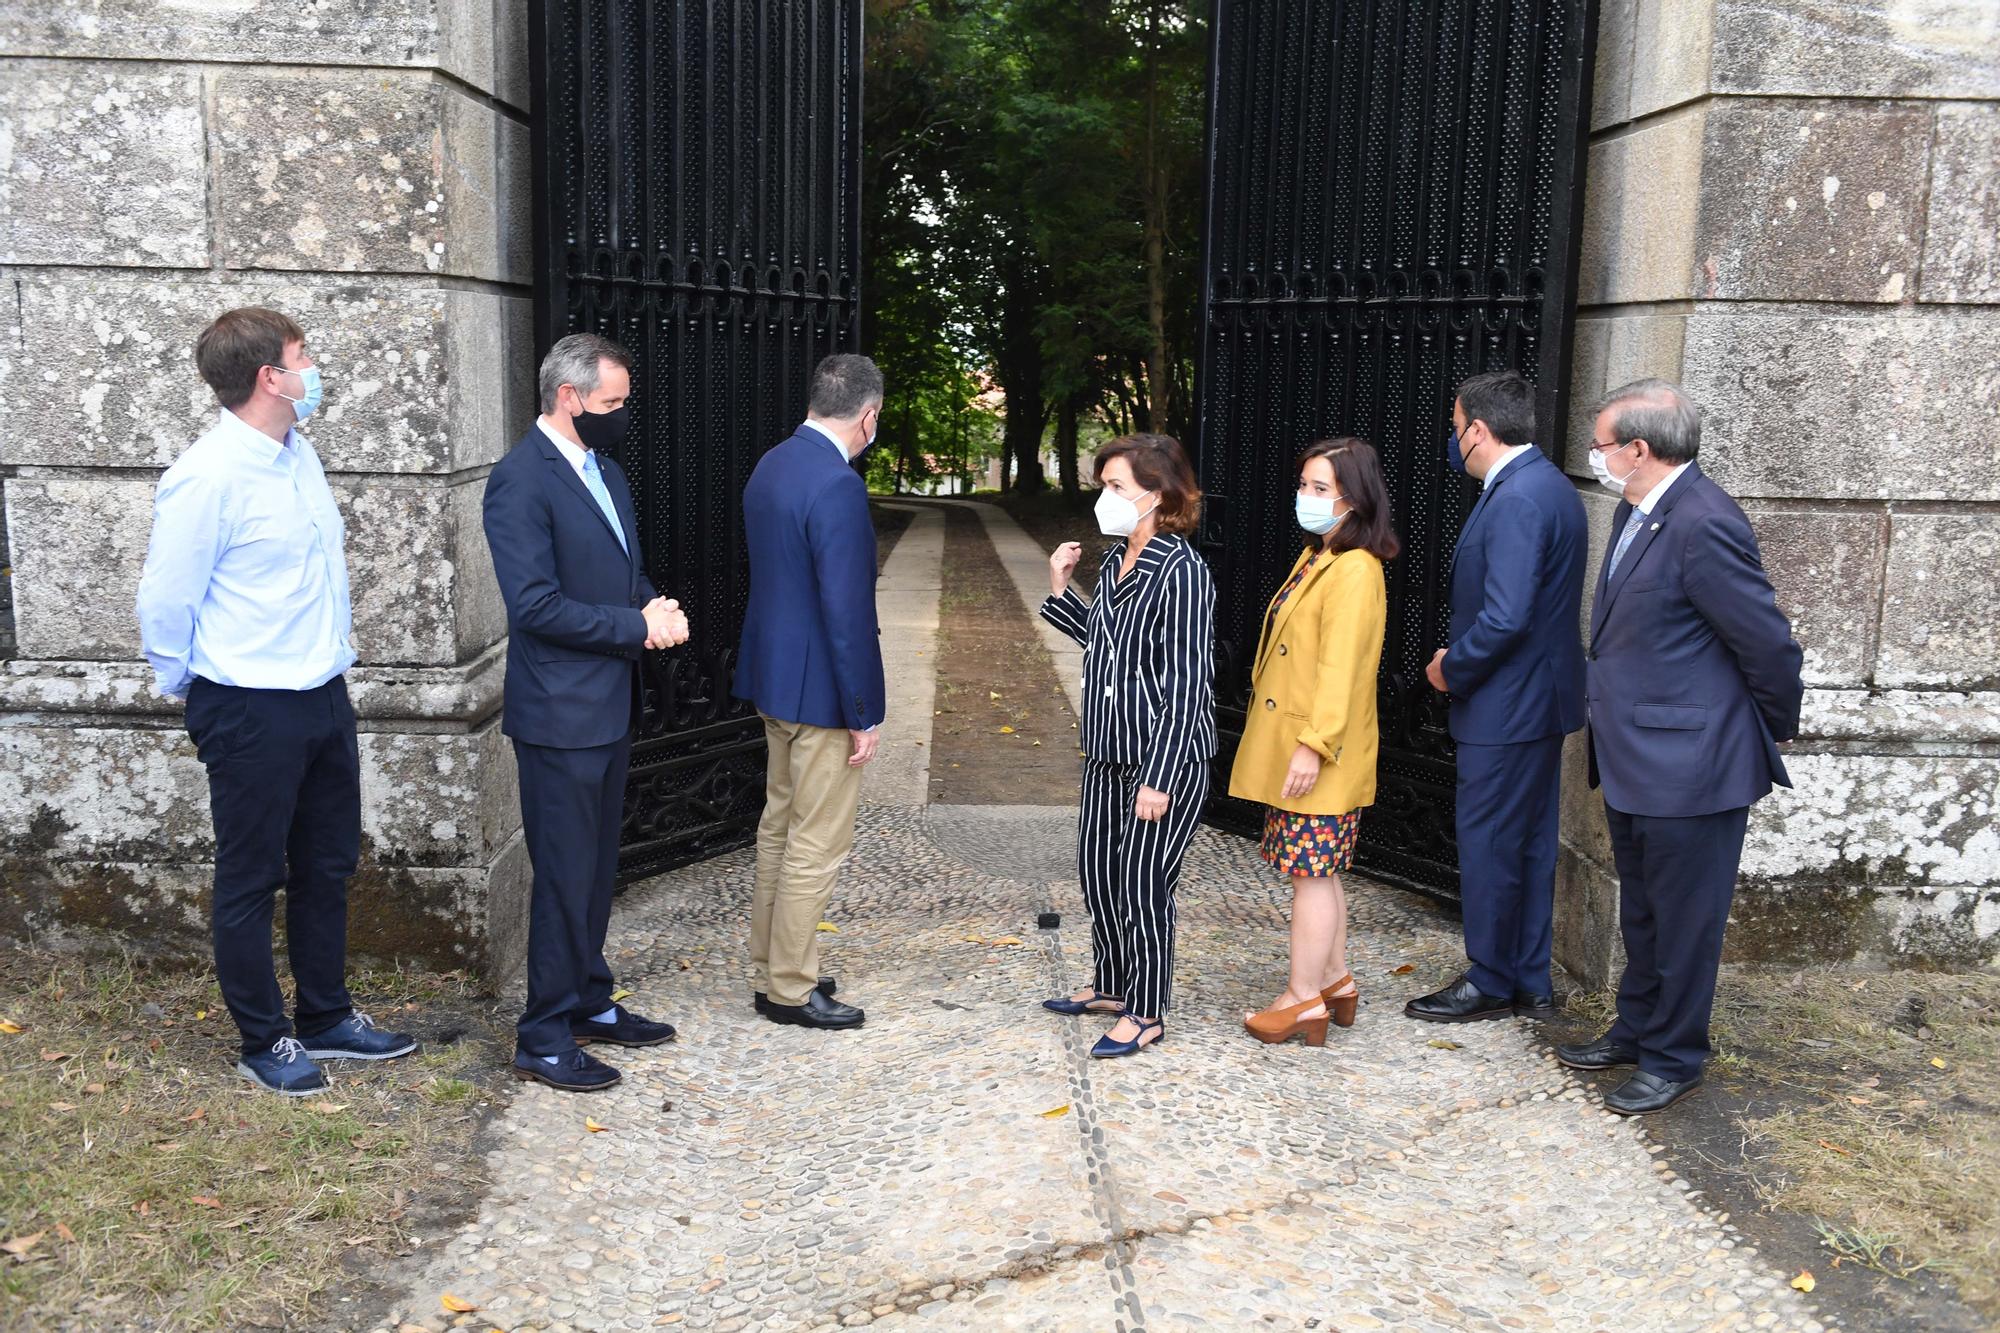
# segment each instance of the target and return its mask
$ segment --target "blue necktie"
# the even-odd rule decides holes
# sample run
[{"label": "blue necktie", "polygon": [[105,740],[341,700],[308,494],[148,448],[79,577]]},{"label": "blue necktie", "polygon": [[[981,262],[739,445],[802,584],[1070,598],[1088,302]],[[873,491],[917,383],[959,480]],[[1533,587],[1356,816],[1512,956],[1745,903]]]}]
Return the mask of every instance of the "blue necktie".
[{"label": "blue necktie", "polygon": [[1644,522],[1647,515],[1635,508],[1629,517],[1611,557],[1607,574],[1607,583],[1615,574],[1619,564]]},{"label": "blue necktie", "polygon": [[621,546],[629,554],[629,550],[613,503],[602,478],[594,451],[586,451],[583,468],[583,479],[609,523]]}]

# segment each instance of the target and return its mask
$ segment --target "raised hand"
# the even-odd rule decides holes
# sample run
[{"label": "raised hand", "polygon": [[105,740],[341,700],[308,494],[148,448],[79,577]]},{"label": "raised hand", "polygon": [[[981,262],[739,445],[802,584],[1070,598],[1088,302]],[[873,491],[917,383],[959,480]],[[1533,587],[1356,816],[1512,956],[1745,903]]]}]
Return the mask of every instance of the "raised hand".
[{"label": "raised hand", "polygon": [[1081,558],[1081,545],[1076,542],[1065,542],[1058,546],[1050,557],[1051,583],[1052,595],[1060,596],[1066,589]]}]

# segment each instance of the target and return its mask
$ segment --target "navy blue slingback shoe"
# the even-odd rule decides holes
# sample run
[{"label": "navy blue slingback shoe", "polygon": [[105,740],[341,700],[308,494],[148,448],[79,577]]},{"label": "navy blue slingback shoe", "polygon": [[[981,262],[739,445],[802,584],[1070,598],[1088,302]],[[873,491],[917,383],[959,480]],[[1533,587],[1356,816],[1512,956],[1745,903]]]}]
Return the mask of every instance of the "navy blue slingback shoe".
[{"label": "navy blue slingback shoe", "polygon": [[[1130,1041],[1114,1041],[1108,1034],[1100,1038],[1092,1048],[1090,1055],[1095,1058],[1115,1058],[1128,1056],[1161,1043],[1165,1036],[1163,1019],[1145,1020],[1134,1017],[1134,1021],[1139,1025],[1139,1032]],[[1159,1036],[1150,1042],[1143,1041],[1147,1033],[1155,1029],[1159,1029]]]},{"label": "navy blue slingback shoe", "polygon": [[[1088,999],[1079,1001],[1065,996],[1042,1001],[1044,1008],[1053,1012],[1069,1016],[1076,1016],[1088,1013],[1118,1014],[1122,1010],[1122,1002],[1119,998],[1094,990]],[[1121,1008],[1103,1009],[1090,1007],[1101,1002],[1108,1002]]]}]

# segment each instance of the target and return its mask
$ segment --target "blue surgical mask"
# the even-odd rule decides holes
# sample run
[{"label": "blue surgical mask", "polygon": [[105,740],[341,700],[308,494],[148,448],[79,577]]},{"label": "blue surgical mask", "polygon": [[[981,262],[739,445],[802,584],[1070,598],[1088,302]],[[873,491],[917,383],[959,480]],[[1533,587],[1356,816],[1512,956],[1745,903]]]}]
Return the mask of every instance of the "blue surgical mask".
[{"label": "blue surgical mask", "polygon": [[1346,514],[1334,514],[1333,506],[1338,497],[1309,495],[1302,493],[1295,498],[1295,512],[1299,525],[1308,532],[1322,536],[1331,532]]},{"label": "blue surgical mask", "polygon": [[281,372],[299,375],[303,388],[303,395],[297,398],[284,394],[279,394],[293,403],[296,422],[302,423],[314,413],[321,404],[323,395],[321,372],[317,367],[295,370],[280,366],[272,366]]}]

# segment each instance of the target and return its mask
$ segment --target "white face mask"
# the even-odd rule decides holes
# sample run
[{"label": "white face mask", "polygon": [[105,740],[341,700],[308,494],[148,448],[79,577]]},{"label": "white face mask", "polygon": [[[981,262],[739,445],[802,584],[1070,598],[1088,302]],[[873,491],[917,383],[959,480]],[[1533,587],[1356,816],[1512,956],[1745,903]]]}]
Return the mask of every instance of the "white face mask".
[{"label": "white face mask", "polygon": [[1095,506],[1095,513],[1102,533],[1107,536],[1128,537],[1133,533],[1144,516],[1139,512],[1135,502],[1107,488],[1102,490]]},{"label": "white face mask", "polygon": [[1589,453],[1589,465],[1596,480],[1608,489],[1622,495],[1633,474],[1629,473],[1623,477],[1618,477],[1609,470],[1608,455],[1630,447],[1635,441],[1630,441],[1611,450],[1604,450],[1592,447]]}]

